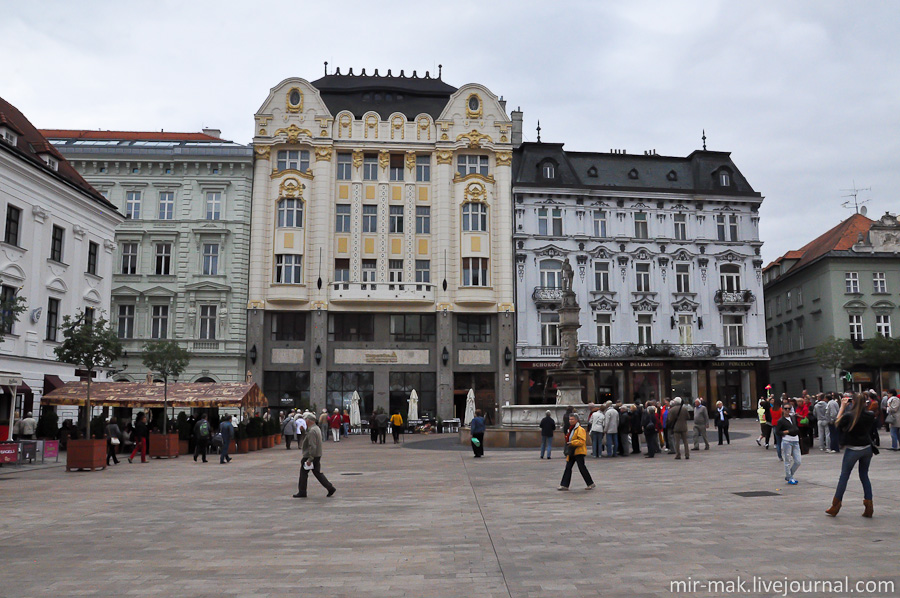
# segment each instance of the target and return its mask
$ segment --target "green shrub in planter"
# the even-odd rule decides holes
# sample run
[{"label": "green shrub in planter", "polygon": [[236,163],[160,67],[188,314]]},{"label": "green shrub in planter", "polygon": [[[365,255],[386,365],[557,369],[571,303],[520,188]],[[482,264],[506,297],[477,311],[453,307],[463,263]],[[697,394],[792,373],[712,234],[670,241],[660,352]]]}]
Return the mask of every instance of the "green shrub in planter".
[{"label": "green shrub in planter", "polygon": [[91,434],[92,438],[100,439],[105,438],[106,421],[101,414],[92,418],[91,423]]},{"label": "green shrub in planter", "polygon": [[247,425],[247,434],[249,438],[256,438],[264,436],[265,428],[265,422],[262,417],[255,416],[257,417],[251,417]]},{"label": "green shrub in planter", "polygon": [[239,423],[235,428],[235,440],[244,440],[249,437],[247,431],[247,425],[243,423]]},{"label": "green shrub in planter", "polygon": [[38,421],[36,432],[38,438],[47,439],[57,439],[59,430],[58,419],[59,421],[58,415],[53,408],[45,408]]}]

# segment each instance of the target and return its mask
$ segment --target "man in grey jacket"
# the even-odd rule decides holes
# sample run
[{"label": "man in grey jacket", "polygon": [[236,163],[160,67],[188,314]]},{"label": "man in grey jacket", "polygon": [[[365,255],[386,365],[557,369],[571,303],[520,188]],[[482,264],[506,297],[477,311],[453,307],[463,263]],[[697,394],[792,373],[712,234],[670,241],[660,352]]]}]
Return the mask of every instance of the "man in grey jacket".
[{"label": "man in grey jacket", "polygon": [[813,409],[814,414],[817,420],[817,425],[819,438],[820,450],[825,451],[830,449],[830,433],[828,415],[828,404],[821,395],[820,395]]},{"label": "man in grey jacket", "polygon": [[709,444],[707,436],[707,430],[709,421],[709,417],[707,409],[703,403],[702,399],[698,398],[694,402],[694,443],[693,450],[699,450],[699,441],[701,436],[705,444],[705,450],[709,450]]},{"label": "man in grey jacket", "polygon": [[839,432],[835,425],[839,411],[838,393],[833,393],[831,398],[828,403],[826,410],[829,433],[829,440],[830,444],[827,447],[827,452],[831,453],[835,453],[839,451]]},{"label": "man in grey jacket", "polygon": [[676,454],[675,459],[681,460],[681,446],[683,443],[685,454],[685,459],[689,459],[690,455],[687,437],[687,427],[688,413],[683,404],[681,397],[674,397],[668,413],[667,423],[672,431],[672,436]]},{"label": "man in grey jacket", "polygon": [[606,447],[607,457],[616,457],[618,450],[618,431],[619,415],[617,409],[613,406],[611,401],[607,401],[603,424],[604,430],[606,437]]},{"label": "man in grey jacket", "polygon": [[320,429],[316,424],[316,416],[310,413],[306,415],[308,425],[307,432],[303,437],[301,442],[302,458],[302,464],[298,484],[298,493],[292,496],[296,498],[307,498],[307,483],[310,469],[316,478],[328,491],[327,496],[330,497],[335,493],[336,489],[321,472],[320,464],[322,452],[323,437]]}]

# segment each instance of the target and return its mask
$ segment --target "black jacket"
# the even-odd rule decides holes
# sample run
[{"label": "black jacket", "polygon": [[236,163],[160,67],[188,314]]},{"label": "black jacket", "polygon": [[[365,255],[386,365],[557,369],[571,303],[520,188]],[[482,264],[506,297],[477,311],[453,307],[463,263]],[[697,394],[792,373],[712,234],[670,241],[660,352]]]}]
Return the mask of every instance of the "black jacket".
[{"label": "black jacket", "polygon": [[556,427],[556,423],[551,416],[545,416],[540,423],[541,433],[542,437],[553,437]]},{"label": "black jacket", "polygon": [[853,421],[853,415],[847,409],[837,422],[837,426],[841,433],[840,437],[841,445],[846,446],[868,446],[871,442],[871,433],[876,421],[874,414],[867,410],[863,411],[856,425],[851,429],[850,427]]},{"label": "black jacket", "polygon": [[656,426],[657,422],[655,416],[648,411],[644,411],[641,422],[642,429],[646,432],[652,433],[657,431]]},{"label": "black jacket", "polygon": [[630,434],[639,434],[642,432],[643,410],[639,405],[636,410],[630,413],[630,421],[631,425]]},{"label": "black jacket", "polygon": [[787,435],[794,436],[799,436],[800,432],[796,417],[796,416],[782,416],[776,425],[776,430],[781,437]]},{"label": "black jacket", "polygon": [[731,415],[727,408],[723,408],[724,422],[721,417],[717,407],[709,416],[714,420],[715,427],[722,427],[726,429],[729,427],[729,420],[731,417]]}]

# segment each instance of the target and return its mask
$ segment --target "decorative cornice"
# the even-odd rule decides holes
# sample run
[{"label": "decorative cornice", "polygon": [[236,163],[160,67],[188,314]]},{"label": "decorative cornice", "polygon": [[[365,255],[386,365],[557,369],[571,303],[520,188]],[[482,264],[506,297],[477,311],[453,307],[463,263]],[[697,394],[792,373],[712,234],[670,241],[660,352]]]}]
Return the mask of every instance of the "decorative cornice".
[{"label": "decorative cornice", "polygon": [[333,149],[330,147],[318,147],[314,150],[316,161],[331,161],[333,153]]},{"label": "decorative cornice", "polygon": [[465,182],[465,181],[474,179],[483,181],[491,184],[495,184],[495,178],[491,175],[483,175],[479,173],[470,173],[466,175],[461,175],[457,172],[454,176],[453,181],[455,183]]},{"label": "decorative cornice", "polygon": [[314,175],[311,169],[309,169],[306,171],[301,171],[294,169],[290,169],[278,170],[277,168],[273,168],[270,178],[273,179],[286,175],[290,175],[297,176],[310,180],[314,180]]},{"label": "decorative cornice", "polygon": [[309,137],[313,137],[312,133],[307,129],[303,129],[292,123],[289,127],[276,130],[273,136],[277,136],[281,134],[285,134],[289,143],[297,143],[301,135],[305,135]]},{"label": "decorative cornice", "polygon": [[473,129],[468,133],[461,134],[457,136],[456,141],[460,141],[464,139],[468,140],[468,147],[473,148],[481,147],[483,141],[487,141],[493,143],[493,141],[491,137],[487,135],[479,133],[476,129]]}]

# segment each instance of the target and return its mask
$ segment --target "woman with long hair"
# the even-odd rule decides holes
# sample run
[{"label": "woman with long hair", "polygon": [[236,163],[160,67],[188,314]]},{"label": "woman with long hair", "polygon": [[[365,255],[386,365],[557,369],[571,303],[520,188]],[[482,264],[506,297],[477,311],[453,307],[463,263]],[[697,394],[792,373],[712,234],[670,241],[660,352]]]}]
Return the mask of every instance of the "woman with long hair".
[{"label": "woman with long hair", "polygon": [[858,463],[858,474],[863,487],[864,497],[864,511],[861,516],[871,518],[873,514],[873,495],[868,473],[871,460],[875,450],[872,444],[871,433],[876,421],[874,414],[868,410],[866,396],[859,392],[852,399],[848,396],[843,397],[835,425],[840,431],[840,436],[845,448],[840,476],[831,507],[825,511],[829,516],[835,517],[841,508],[843,496],[853,469]]},{"label": "woman with long hair", "polygon": [[768,402],[763,398],[759,399],[757,413],[761,431],[760,435],[756,440],[758,446],[761,446],[762,440],[765,440],[765,448],[768,449],[770,444],[770,438],[772,429],[771,420],[771,415]]},{"label": "woman with long hair", "polygon": [[142,411],[137,414],[134,426],[134,431],[133,435],[134,441],[134,447],[131,454],[128,458],[129,463],[132,463],[135,456],[140,450],[141,458],[141,463],[147,463],[146,455],[147,451],[147,445],[149,438],[149,429],[146,423],[146,414]]}]

